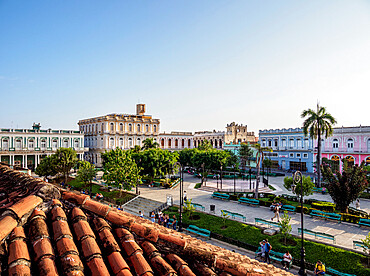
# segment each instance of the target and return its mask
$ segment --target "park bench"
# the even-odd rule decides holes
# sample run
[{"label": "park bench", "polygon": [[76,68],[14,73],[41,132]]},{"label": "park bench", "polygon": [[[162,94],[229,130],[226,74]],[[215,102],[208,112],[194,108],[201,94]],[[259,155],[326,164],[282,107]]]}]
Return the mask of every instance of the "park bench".
[{"label": "park bench", "polygon": [[[315,237],[315,239],[319,237],[319,238],[323,238],[328,239],[333,241],[334,244],[335,242],[335,236],[328,234],[320,232],[316,232],[311,230],[305,229],[303,229],[303,233],[306,234],[311,235]],[[298,228],[298,232],[300,235],[301,231],[301,228]]]},{"label": "park bench", "polygon": [[255,199],[251,199],[243,197],[242,197],[240,198],[239,198],[238,202],[241,203],[245,203],[250,205],[259,206],[259,200]]},{"label": "park bench", "polygon": [[370,227],[370,219],[367,219],[361,218],[358,223],[359,227],[361,227],[361,225],[365,226]]},{"label": "park bench", "polygon": [[323,188],[314,187],[313,190],[313,192],[326,194],[326,191],[323,192]]},{"label": "park bench", "polygon": [[203,236],[209,238],[210,238],[211,231],[210,231],[206,229],[200,228],[194,225],[189,225],[188,228],[185,229],[188,231],[194,233],[198,235]]},{"label": "park bench", "polygon": [[195,203],[191,203],[194,207],[195,209],[200,208],[203,212],[205,209],[205,207],[203,205]]},{"label": "park bench", "polygon": [[277,223],[272,221],[266,220],[259,218],[255,218],[255,223],[257,226],[257,223],[265,224],[268,225],[269,229],[271,227],[276,227],[280,228],[280,225]]},{"label": "park bench", "polygon": [[283,205],[281,209],[280,210],[292,212],[295,212],[296,211],[296,207],[295,206],[287,205]]},{"label": "park bench", "polygon": [[[282,253],[271,250],[269,254],[271,260],[276,261],[280,263],[283,259],[283,257],[284,253]],[[288,269],[290,269],[292,265],[293,261],[293,259],[289,262],[288,267]]]},{"label": "park bench", "polygon": [[311,210],[310,214],[309,214],[311,217],[315,216],[324,218],[325,220],[328,219],[337,220],[340,224],[341,220],[341,216],[340,214],[332,213],[328,213],[323,211],[315,210]]},{"label": "park bench", "polygon": [[230,197],[231,196],[227,194],[217,193],[219,192],[214,192],[212,195],[213,198],[226,199],[227,201]]},{"label": "park bench", "polygon": [[329,267],[326,267],[326,274],[324,275],[331,276],[355,276],[357,275],[345,273],[341,272]]},{"label": "park bench", "polygon": [[244,215],[237,213],[232,213],[232,217],[233,219],[240,218],[245,222],[246,221],[246,217]]},{"label": "park bench", "polygon": [[361,241],[353,241],[353,247],[354,249],[359,248],[363,249],[363,248],[367,249],[367,245],[366,247],[365,244]]},{"label": "park bench", "polygon": [[152,185],[155,187],[160,187],[161,186],[161,182],[152,182]]}]

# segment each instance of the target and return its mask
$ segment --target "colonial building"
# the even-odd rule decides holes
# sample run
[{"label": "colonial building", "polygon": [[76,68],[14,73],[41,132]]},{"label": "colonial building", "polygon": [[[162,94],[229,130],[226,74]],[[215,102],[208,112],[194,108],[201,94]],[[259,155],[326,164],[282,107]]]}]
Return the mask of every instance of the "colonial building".
[{"label": "colonial building", "polygon": [[89,150],[86,154],[85,159],[98,166],[102,166],[101,153],[104,153],[108,149],[120,148],[127,149],[134,147],[135,145],[142,146],[142,141],[148,138],[153,138],[157,143],[160,127],[160,119],[153,119],[151,115],[145,114],[145,104],[137,104],[137,110],[136,115],[128,114],[110,114],[103,116],[80,120],[78,123],[80,129],[85,135],[85,143]]},{"label": "colonial building", "polygon": [[263,147],[268,147],[272,149],[272,152],[266,152],[265,156],[271,159],[273,168],[279,168],[283,170],[299,170],[313,173],[314,154],[313,156],[313,140],[304,136],[302,128],[290,128],[288,129],[279,129],[263,130],[259,131],[259,141]]},{"label": "colonial building", "polygon": [[31,169],[35,169],[43,157],[54,154],[58,148],[73,148],[76,152],[79,159],[83,161],[84,149],[84,137],[82,132],[73,130],[54,130],[50,129],[46,130],[42,130],[40,124],[33,124],[33,129],[0,129],[0,161],[7,164]]},{"label": "colonial building", "polygon": [[164,149],[173,150],[180,150],[186,148],[193,148],[194,146],[193,132],[176,132],[174,131],[170,133],[163,133],[159,134],[159,142],[160,148]]},{"label": "colonial building", "polygon": [[[327,138],[322,140],[321,153],[322,151],[322,157],[326,158],[332,161],[332,165],[342,168],[342,164],[341,160],[345,159],[348,163],[353,164],[360,164],[364,161],[368,165],[370,165],[370,126],[360,126],[356,127],[342,127],[333,129],[333,136]],[[315,157],[317,154],[317,139],[315,142]]]},{"label": "colonial building", "polygon": [[194,137],[194,147],[198,147],[204,142],[202,141],[208,140],[213,147],[216,148],[222,149],[225,139],[225,132],[223,131],[218,131],[215,130],[211,131],[201,131],[195,132]]}]

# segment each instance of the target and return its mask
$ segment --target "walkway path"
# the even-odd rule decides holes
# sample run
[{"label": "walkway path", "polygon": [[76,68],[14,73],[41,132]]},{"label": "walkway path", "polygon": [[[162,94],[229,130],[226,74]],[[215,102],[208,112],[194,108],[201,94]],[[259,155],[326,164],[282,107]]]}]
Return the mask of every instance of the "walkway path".
[{"label": "walkway path", "polygon": [[[254,218],[260,218],[270,220],[273,215],[269,208],[263,207],[254,207],[242,204],[236,202],[213,199],[210,192],[194,189],[195,184],[200,180],[188,174],[184,174],[184,190],[187,191],[188,198],[192,199],[194,203],[199,203],[206,207],[206,212],[210,212],[210,205],[216,205],[216,215],[220,215],[220,210],[225,209],[232,212],[242,213],[246,217],[247,223],[254,224]],[[360,228],[356,225],[344,222],[340,223],[328,221],[317,218],[310,218],[307,214],[304,217],[304,228],[333,235],[336,237],[336,245],[349,249],[353,249],[353,241],[363,239],[369,232],[369,228]],[[175,204],[179,204],[179,187],[169,190],[158,188],[141,187],[140,192],[142,196],[158,201],[165,202],[168,194],[173,196]],[[276,189],[275,194],[292,194],[283,188],[283,177],[270,178],[270,182]],[[298,235],[298,227],[300,227],[300,213],[296,214],[290,213],[292,228],[292,234]],[[330,195],[314,194],[307,198],[315,198],[321,200],[331,201]],[[361,207],[368,212],[370,211],[370,202],[362,200]],[[211,186],[217,183],[212,180],[208,180],[207,186]],[[223,185],[233,185],[233,181],[223,181]],[[331,244],[331,242],[321,238],[320,241]],[[311,239],[310,235],[305,237]]]}]

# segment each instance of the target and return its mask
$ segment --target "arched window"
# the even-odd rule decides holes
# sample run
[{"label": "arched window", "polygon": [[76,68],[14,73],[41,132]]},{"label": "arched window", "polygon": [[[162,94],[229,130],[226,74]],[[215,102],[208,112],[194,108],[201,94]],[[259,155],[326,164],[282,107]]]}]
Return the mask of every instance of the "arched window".
[{"label": "arched window", "polygon": [[171,148],[171,139],[169,139],[168,142],[168,147]]},{"label": "arched window", "polygon": [[216,139],[214,143],[216,144],[214,145],[216,149],[218,146],[217,141]]},{"label": "arched window", "polygon": [[119,141],[119,147],[122,148],[124,147],[124,142],[123,138],[120,138]]},{"label": "arched window", "polygon": [[262,141],[262,147],[266,147],[266,140],[264,138]]},{"label": "arched window", "polygon": [[128,126],[129,132],[132,132],[132,124],[129,124]]},{"label": "arched window", "polygon": [[272,147],[272,140],[269,139],[268,142],[268,147]]},{"label": "arched window", "polygon": [[161,147],[164,148],[164,139],[161,139]]},{"label": "arched window", "polygon": [[3,150],[9,150],[9,140],[7,139],[3,139],[2,146]]},{"label": "arched window", "polygon": [[64,139],[63,142],[63,146],[64,148],[68,148],[69,146],[68,139]]},{"label": "arched window", "polygon": [[346,156],[345,159],[347,162],[348,166],[353,166],[354,165],[354,161],[355,161],[353,157],[351,156]]},{"label": "arched window", "polygon": [[137,124],[137,132],[141,132],[141,125],[139,124]]},{"label": "arched window", "polygon": [[92,132],[95,132],[95,125],[92,125]]},{"label": "arched window", "polygon": [[309,147],[309,139],[305,139],[304,141],[304,145],[305,149],[308,149]]},{"label": "arched window", "polygon": [[115,138],[111,137],[109,139],[109,148],[114,148],[114,139]]},{"label": "arched window", "polygon": [[286,139],[282,139],[281,142],[282,147],[285,148],[286,148],[287,144],[286,143]]},{"label": "arched window", "polygon": [[131,148],[133,144],[132,142],[132,138],[129,138],[128,141],[130,149]]},{"label": "arched window", "polygon": [[114,131],[114,123],[110,123],[110,131]]},{"label": "arched window", "polygon": [[188,139],[188,148],[192,147],[191,146],[191,141],[192,140]]},{"label": "arched window", "polygon": [[58,143],[57,139],[53,139],[52,142],[52,147],[53,151],[55,149],[57,149],[58,145],[57,147]]},{"label": "arched window", "polygon": [[101,131],[103,134],[104,130],[104,123],[102,123],[101,126]]},{"label": "arched window", "polygon": [[222,139],[219,139],[219,147],[222,148],[222,143],[223,145]]},{"label": "arched window", "polygon": [[366,166],[370,166],[370,157],[367,157],[365,163],[366,161]]},{"label": "arched window", "polygon": [[77,149],[79,148],[79,141],[80,140],[76,139],[74,141],[74,148]]},{"label": "arched window", "polygon": [[178,148],[178,139],[175,139],[175,148]]},{"label": "arched window", "polygon": [[21,143],[22,145],[22,140],[19,138],[18,137],[15,141],[15,150],[21,150],[22,146]]},{"label": "arched window", "polygon": [[331,159],[331,166],[333,172],[334,170],[334,172],[339,170],[340,160],[340,158],[339,157],[335,155],[336,156],[332,156]]},{"label": "arched window", "polygon": [[149,125],[147,123],[145,126],[145,132],[149,132]]},{"label": "arched window", "polygon": [[155,124],[153,127],[153,132],[157,132],[157,126]]},{"label": "arched window", "polygon": [[302,140],[301,139],[297,139],[297,146],[298,148],[302,148]]},{"label": "arched window", "polygon": [[290,139],[289,142],[289,147],[292,148],[294,147],[294,139]]},{"label": "arched window", "polygon": [[333,139],[333,144],[332,145],[333,149],[338,149],[339,145],[339,143],[338,139]]},{"label": "arched window", "polygon": [[121,123],[119,124],[120,128],[121,133],[123,130],[123,123]]},{"label": "arched window", "polygon": [[181,146],[183,149],[185,146],[185,141],[186,140],[182,139]]},{"label": "arched window", "polygon": [[347,147],[348,151],[353,151],[354,146],[354,142],[352,138],[349,138],[347,141]]},{"label": "arched window", "polygon": [[139,138],[137,138],[137,143],[135,143],[139,146],[141,146],[141,139]]},{"label": "arched window", "polygon": [[46,139],[41,139],[40,144],[41,149],[45,150],[46,148]]}]

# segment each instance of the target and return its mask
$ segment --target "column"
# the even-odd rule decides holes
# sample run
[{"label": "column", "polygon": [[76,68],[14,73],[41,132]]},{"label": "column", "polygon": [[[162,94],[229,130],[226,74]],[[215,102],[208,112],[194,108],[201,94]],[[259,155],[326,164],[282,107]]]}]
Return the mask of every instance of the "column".
[{"label": "column", "polygon": [[22,155],[22,168],[26,168],[25,161],[25,155]]},{"label": "column", "polygon": [[25,159],[25,168],[29,169],[28,168],[28,165],[27,154],[24,155]]},{"label": "column", "polygon": [[39,163],[39,155],[37,154],[35,154],[35,169],[36,169]]}]

